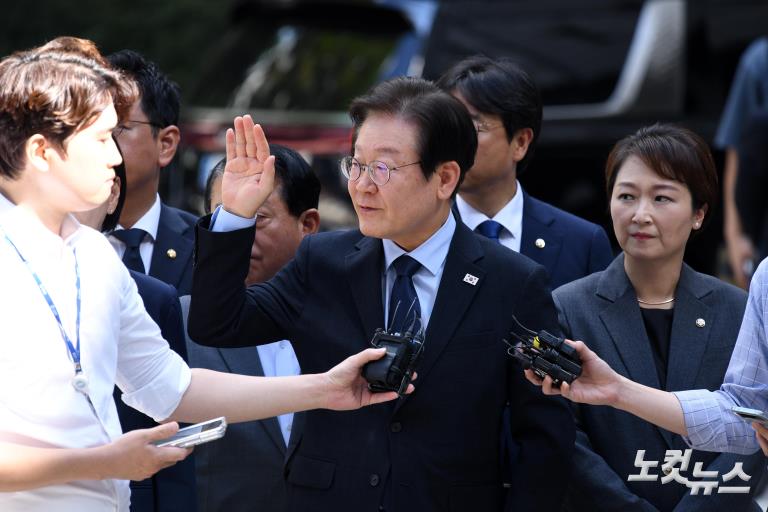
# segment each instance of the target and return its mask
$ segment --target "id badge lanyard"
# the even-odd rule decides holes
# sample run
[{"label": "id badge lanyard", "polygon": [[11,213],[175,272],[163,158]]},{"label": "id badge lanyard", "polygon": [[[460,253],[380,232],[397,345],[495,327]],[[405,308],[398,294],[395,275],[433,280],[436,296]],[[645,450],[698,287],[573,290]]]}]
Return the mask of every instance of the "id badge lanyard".
[{"label": "id badge lanyard", "polygon": [[50,295],[36,272],[34,271],[29,263],[6,233],[0,227],[0,232],[15,251],[34,279],[40,291],[48,305],[58,325],[62,337],[74,366],[74,375],[71,381],[72,386],[79,392],[88,397],[89,390],[88,385],[88,379],[81,366],[80,337],[81,301],[81,290],[79,270],[77,259],[76,251],[73,251],[75,263],[76,287],[76,341],[74,345],[66,332],[57,309]]}]

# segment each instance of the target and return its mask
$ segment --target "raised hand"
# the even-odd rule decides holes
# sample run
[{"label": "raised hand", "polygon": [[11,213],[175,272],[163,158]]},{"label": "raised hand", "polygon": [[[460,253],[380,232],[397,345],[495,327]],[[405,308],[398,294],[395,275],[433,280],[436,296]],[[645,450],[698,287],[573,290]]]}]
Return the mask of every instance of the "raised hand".
[{"label": "raised hand", "polygon": [[226,164],[222,182],[222,206],[229,212],[245,218],[253,218],[260,206],[264,203],[274,187],[274,156],[270,155],[268,142],[260,125],[254,123],[250,115],[242,116],[234,119],[234,130],[230,128],[226,133]]},{"label": "raised hand", "polygon": [[[325,408],[337,410],[350,410],[391,400],[398,397],[395,392],[373,393],[368,389],[367,383],[361,374],[362,368],[368,362],[379,359],[386,353],[386,349],[367,349],[346,359],[325,374],[327,385],[326,395],[327,399]],[[414,385],[409,385],[407,393],[411,393],[414,389]]]},{"label": "raised hand", "polygon": [[543,380],[534,374],[532,370],[525,370],[526,378],[532,383],[542,387],[543,392],[548,395],[561,395],[575,402],[596,405],[615,405],[622,377],[611,369],[609,365],[602,360],[581,341],[566,340],[566,342],[575,347],[582,363],[582,374],[570,384],[562,382],[559,387],[553,386],[552,379],[548,376]]}]

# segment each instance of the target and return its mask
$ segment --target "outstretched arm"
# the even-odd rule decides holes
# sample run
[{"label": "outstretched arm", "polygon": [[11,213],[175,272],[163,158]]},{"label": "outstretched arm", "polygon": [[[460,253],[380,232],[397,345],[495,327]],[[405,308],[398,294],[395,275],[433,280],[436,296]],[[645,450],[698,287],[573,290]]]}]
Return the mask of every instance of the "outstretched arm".
[{"label": "outstretched arm", "polygon": [[230,423],[247,421],[276,416],[287,413],[319,408],[339,410],[350,410],[391,400],[398,396],[394,392],[372,393],[360,373],[363,365],[384,355],[385,349],[367,349],[346,359],[326,373],[288,377],[252,377],[200,369],[193,369],[191,384],[170,419],[188,422],[197,422],[224,415]]},{"label": "outstretched arm", "polygon": [[530,370],[524,371],[529,381],[542,387],[544,393],[548,395],[561,395],[574,402],[596,405],[608,405],[630,413],[667,430],[683,436],[687,434],[682,407],[674,394],[639,384],[618,374],[613,370],[581,341],[565,341],[575,347],[582,362],[582,375],[571,384],[563,382],[559,388],[553,386],[551,378],[547,376],[543,381]]}]

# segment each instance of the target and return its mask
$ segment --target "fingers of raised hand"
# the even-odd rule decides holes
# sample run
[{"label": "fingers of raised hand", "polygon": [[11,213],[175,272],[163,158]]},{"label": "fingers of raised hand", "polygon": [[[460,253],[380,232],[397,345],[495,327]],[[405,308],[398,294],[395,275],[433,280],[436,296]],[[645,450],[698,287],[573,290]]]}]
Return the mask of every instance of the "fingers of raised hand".
[{"label": "fingers of raised hand", "polygon": [[226,130],[225,140],[226,142],[225,146],[226,148],[226,161],[229,162],[235,158],[236,154],[236,140],[235,131],[231,128]]},{"label": "fingers of raised hand", "polygon": [[[239,116],[234,119],[234,157],[239,158],[247,156],[246,149],[246,130],[244,124],[244,118]],[[227,160],[230,160],[229,156]]]},{"label": "fingers of raised hand", "polygon": [[269,145],[264,132],[260,124],[255,124],[251,130],[256,152],[255,155],[259,161],[265,162],[270,156],[270,152]]},{"label": "fingers of raised hand", "polygon": [[243,123],[243,131],[245,156],[252,158],[256,158],[260,160],[264,159],[259,158],[258,149],[256,141],[255,129],[255,125],[250,115],[246,115],[242,117]]}]

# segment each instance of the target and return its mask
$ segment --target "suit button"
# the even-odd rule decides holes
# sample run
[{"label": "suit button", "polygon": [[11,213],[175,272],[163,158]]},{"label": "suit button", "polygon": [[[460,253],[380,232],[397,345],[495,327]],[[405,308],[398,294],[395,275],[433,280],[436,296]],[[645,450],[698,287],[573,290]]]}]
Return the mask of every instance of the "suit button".
[{"label": "suit button", "polygon": [[375,474],[371,474],[369,478],[369,482],[372,487],[378,486],[380,479],[379,475]]},{"label": "suit button", "polygon": [[391,425],[391,432],[396,433],[400,432],[402,430],[402,426],[400,422],[393,422]]}]

